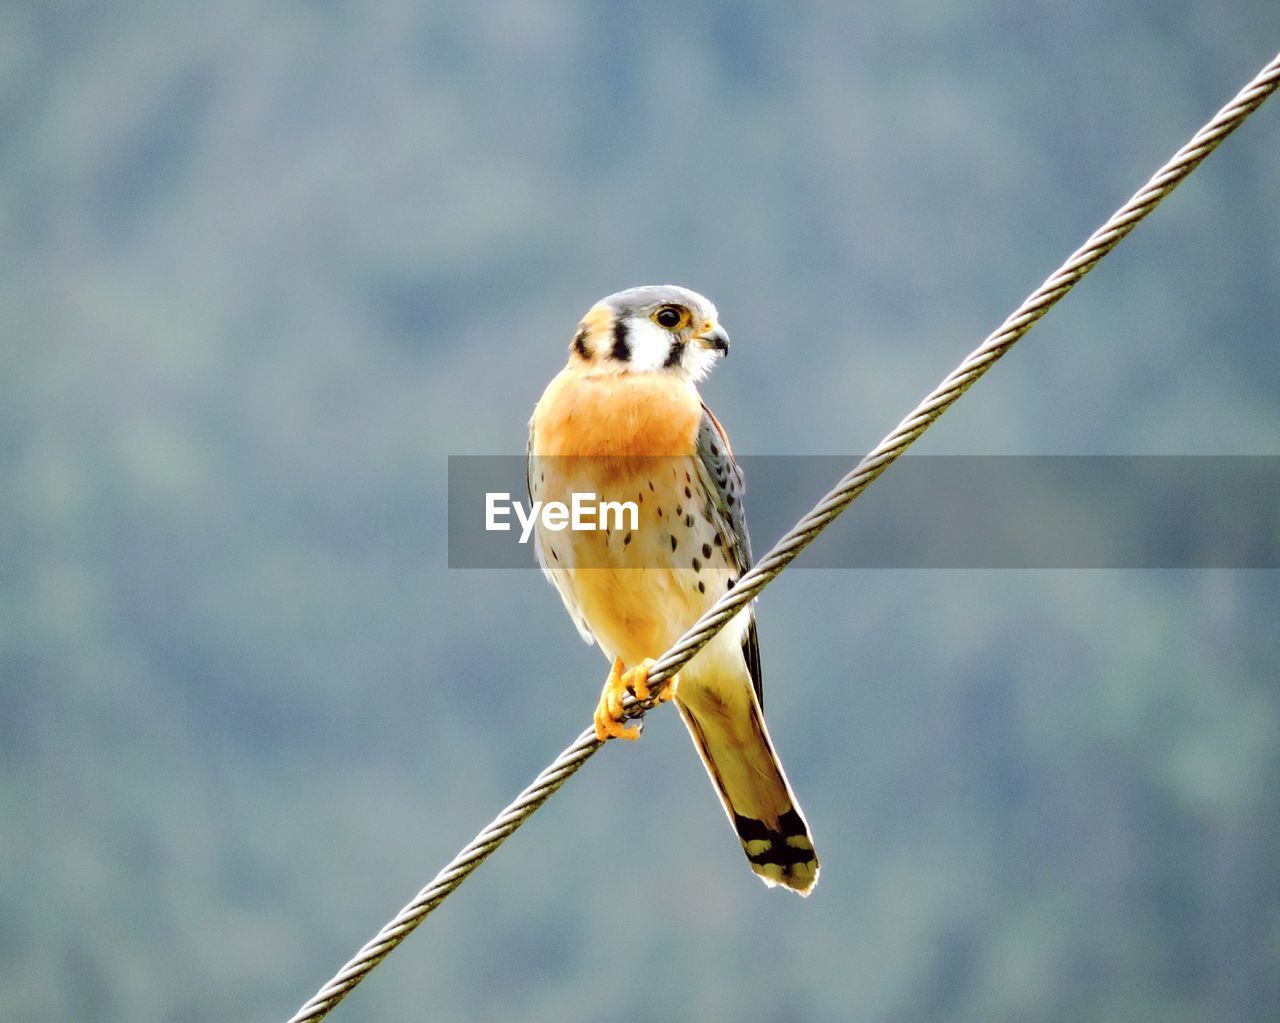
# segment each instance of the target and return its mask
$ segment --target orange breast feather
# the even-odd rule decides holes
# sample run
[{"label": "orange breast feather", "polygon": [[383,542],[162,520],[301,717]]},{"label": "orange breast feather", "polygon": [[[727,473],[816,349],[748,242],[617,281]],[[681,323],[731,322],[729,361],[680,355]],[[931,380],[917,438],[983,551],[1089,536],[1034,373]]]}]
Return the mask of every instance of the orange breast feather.
[{"label": "orange breast feather", "polygon": [[543,456],[623,457],[628,456],[681,456],[693,453],[701,414],[701,403],[693,384],[671,377],[647,374],[613,373],[588,373],[571,366],[562,371],[547,387],[533,415],[533,454]]}]

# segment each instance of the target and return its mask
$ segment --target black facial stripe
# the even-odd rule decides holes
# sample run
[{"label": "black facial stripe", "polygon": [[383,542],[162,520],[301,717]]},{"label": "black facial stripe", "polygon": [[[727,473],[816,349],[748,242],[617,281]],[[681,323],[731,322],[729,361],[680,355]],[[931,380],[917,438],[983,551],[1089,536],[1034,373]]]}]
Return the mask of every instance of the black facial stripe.
[{"label": "black facial stripe", "polygon": [[629,362],[631,357],[631,349],[628,337],[629,328],[625,320],[620,319],[615,323],[613,333],[614,337],[612,349],[612,357],[621,362]]},{"label": "black facial stripe", "polygon": [[664,368],[673,368],[679,365],[682,359],[686,346],[686,342],[681,340],[674,340],[671,345],[666,359],[664,363]]},{"label": "black facial stripe", "polygon": [[583,359],[589,361],[591,357],[590,352],[586,344],[587,330],[584,328],[575,335],[573,342],[573,347],[576,353]]}]

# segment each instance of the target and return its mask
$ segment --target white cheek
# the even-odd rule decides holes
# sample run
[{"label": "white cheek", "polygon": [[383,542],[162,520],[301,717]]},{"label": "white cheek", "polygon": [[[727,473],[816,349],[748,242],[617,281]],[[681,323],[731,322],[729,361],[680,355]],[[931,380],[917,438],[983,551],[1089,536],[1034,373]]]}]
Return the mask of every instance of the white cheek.
[{"label": "white cheek", "polygon": [[681,369],[688,379],[695,383],[706,377],[714,365],[718,355],[713,351],[702,346],[695,341],[691,341],[686,347],[681,363]]},{"label": "white cheek", "polygon": [[652,371],[663,367],[669,354],[672,341],[671,334],[645,317],[628,320],[628,340],[631,351],[630,366],[637,371]]}]

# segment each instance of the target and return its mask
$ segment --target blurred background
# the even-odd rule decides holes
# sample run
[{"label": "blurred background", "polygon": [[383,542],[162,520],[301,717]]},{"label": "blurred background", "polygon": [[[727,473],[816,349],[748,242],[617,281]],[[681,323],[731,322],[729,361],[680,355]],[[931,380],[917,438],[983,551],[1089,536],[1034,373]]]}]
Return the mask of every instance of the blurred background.
[{"label": "blurred background", "polygon": [[[522,452],[528,415],[586,307],[610,290],[679,281],[713,297],[734,340],[733,355],[702,389],[743,454],[848,454],[864,452],[1277,51],[1280,9],[1272,0],[828,3],[39,3],[14,0],[0,14],[0,1019],[206,1022],[286,1018],[587,722],[605,671],[538,572],[446,569],[446,456]],[[1280,573],[1238,571],[796,571],[771,586],[759,605],[771,727],[819,843],[823,880],[809,901],[765,889],[750,874],[675,713],[656,713],[639,745],[606,749],[338,1010],[333,1019],[1076,1021],[1280,1019]],[[915,448],[932,454],[1280,454],[1280,101],[1272,101]]]}]

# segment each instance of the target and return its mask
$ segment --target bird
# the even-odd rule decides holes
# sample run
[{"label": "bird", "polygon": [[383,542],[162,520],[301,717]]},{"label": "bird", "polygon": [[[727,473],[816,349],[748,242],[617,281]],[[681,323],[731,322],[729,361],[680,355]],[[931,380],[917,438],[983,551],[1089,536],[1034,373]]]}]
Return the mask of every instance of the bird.
[{"label": "bird", "polygon": [[[648,672],[654,662],[751,567],[751,553],[743,506],[744,480],[723,426],[702,400],[696,386],[731,347],[715,306],[701,294],[673,284],[623,289],[595,303],[582,318],[570,342],[567,365],[548,383],[531,417],[527,467],[529,500],[569,504],[576,492],[635,508],[634,524],[619,516],[599,529],[551,529],[546,518],[537,519],[535,546],[538,562],[557,590],[584,640],[597,643],[612,664],[593,717],[597,739],[636,739],[639,729],[627,725],[622,703],[627,693],[649,699]],[[760,650],[753,602],[742,609],[658,694],[675,703],[753,871],[767,884],[809,895],[820,871],[812,836],[765,725]]]}]

